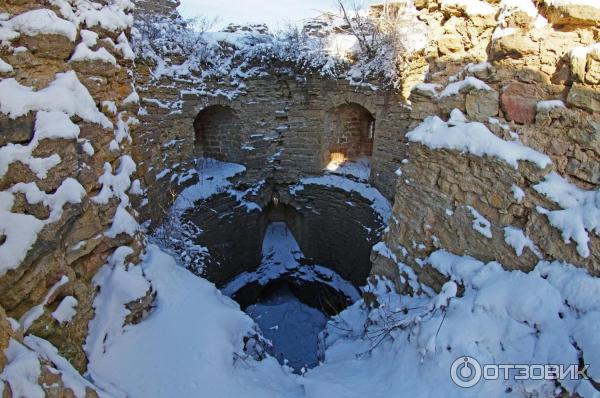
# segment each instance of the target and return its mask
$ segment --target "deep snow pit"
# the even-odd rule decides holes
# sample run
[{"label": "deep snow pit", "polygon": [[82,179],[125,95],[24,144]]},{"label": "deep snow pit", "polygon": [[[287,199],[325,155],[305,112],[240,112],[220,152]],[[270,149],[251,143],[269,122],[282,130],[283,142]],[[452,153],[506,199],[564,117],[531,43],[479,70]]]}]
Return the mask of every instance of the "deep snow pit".
[{"label": "deep snow pit", "polygon": [[303,368],[313,367],[318,364],[320,358],[318,350],[319,333],[324,330],[328,319],[322,312],[301,302],[287,286],[283,286],[262,302],[250,306],[245,310],[255,321],[259,326],[264,337],[270,340],[273,345],[273,355],[281,362],[285,363],[297,371]]},{"label": "deep snow pit", "polygon": [[261,264],[256,272],[241,274],[223,288],[223,292],[236,300],[240,305],[258,324],[264,337],[270,340],[273,345],[271,352],[282,364],[286,364],[298,372],[316,366],[322,357],[319,352],[319,333],[325,329],[329,316],[335,315],[359,298],[359,293],[354,286],[326,267],[307,263],[297,242],[285,222],[273,222],[267,226],[263,242]]}]

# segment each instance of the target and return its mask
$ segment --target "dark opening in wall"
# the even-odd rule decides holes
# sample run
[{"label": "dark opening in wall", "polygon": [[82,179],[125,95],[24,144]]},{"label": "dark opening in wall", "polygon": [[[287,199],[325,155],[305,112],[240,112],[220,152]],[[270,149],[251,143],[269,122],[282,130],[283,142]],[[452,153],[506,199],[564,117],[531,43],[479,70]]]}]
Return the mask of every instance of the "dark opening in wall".
[{"label": "dark opening in wall", "polygon": [[237,162],[241,161],[241,152],[240,121],[233,109],[227,106],[218,105],[214,105],[206,108],[199,112],[194,122],[195,138],[196,156],[214,158],[222,161]]},{"label": "dark opening in wall", "polygon": [[367,109],[360,105],[355,103],[347,103],[331,109],[327,116],[325,132],[323,141],[322,162],[323,167],[333,160],[354,159],[364,156],[371,156],[373,149],[373,143],[375,131],[375,118]]}]

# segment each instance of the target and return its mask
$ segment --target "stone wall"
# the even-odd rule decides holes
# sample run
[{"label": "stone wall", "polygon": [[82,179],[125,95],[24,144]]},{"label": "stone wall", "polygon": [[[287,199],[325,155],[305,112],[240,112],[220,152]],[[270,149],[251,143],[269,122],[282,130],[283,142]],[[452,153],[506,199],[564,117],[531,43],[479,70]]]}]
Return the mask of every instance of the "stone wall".
[{"label": "stone wall", "polygon": [[[584,190],[597,189],[599,183],[598,154],[598,53],[593,44],[600,39],[598,20],[590,15],[542,3],[534,10],[489,2],[489,11],[476,13],[451,2],[425,0],[416,2],[420,19],[428,25],[429,46],[405,61],[407,68],[403,90],[410,93],[408,101],[388,90],[351,86],[345,81],[327,80],[318,76],[277,73],[246,80],[244,90],[233,96],[195,94],[187,82],[152,81],[142,67],[137,73],[145,87],[141,100],[149,114],[142,118],[143,140],[140,158],[151,200],[141,212],[155,223],[162,217],[155,205],[169,201],[162,184],[155,184],[155,174],[175,183],[193,161],[193,121],[202,110],[215,104],[230,107],[241,122],[240,155],[229,155],[247,167],[248,186],[263,179],[280,191],[303,176],[321,174],[331,152],[339,151],[353,156],[369,150],[352,148],[352,126],[365,130],[339,110],[346,108],[364,109],[375,118],[370,183],[395,203],[393,221],[385,239],[396,256],[415,268],[422,278],[436,286],[441,276],[418,264],[438,247],[490,261],[495,260],[510,268],[531,270],[539,258],[527,249],[519,257],[503,237],[505,226],[520,228],[536,243],[544,259],[562,259],[597,272],[597,238],[591,233],[590,258],[579,257],[574,244],[564,243],[557,229],[549,225],[547,217],[535,211],[537,206],[555,210],[558,206],[533,189],[551,169],[541,170],[523,162],[517,170],[498,160],[431,149],[408,141],[405,135],[429,116],[436,115],[446,120],[454,108],[463,112],[469,120],[481,122],[500,138],[511,141],[515,135],[525,144],[553,158],[553,169]],[[486,83],[491,91],[466,86],[452,95],[439,95],[448,84],[471,77]],[[472,228],[473,217],[469,205],[493,224],[491,241]],[[385,274],[399,281],[398,266],[374,253],[374,272]],[[565,108],[536,108],[541,100],[564,100]],[[523,188],[526,199],[518,204],[511,192],[513,185]],[[228,82],[215,82],[214,89],[226,86]],[[162,147],[161,155],[150,153]]]},{"label": "stone wall", "polygon": [[[235,133],[228,135],[222,126],[223,139],[238,146],[229,149],[230,153],[220,159],[241,163],[247,167],[249,178],[256,180],[268,179],[280,184],[291,184],[301,176],[321,174],[331,151],[344,150],[334,132],[351,125],[352,111],[347,122],[331,120],[334,110],[349,103],[363,112],[361,129],[368,133],[368,113],[374,117],[373,161],[371,183],[389,197],[393,195],[394,172],[403,158],[404,149],[401,145],[409,111],[392,92],[350,86],[347,82],[326,80],[318,77],[296,78],[285,75],[272,75],[246,80],[246,92],[232,99],[192,94],[174,95],[171,88],[162,87],[160,82],[148,84],[146,89],[140,89],[141,102],[148,114],[140,116],[141,132],[134,140],[136,157],[149,191],[148,205],[140,210],[143,217],[156,223],[162,218],[171,198],[163,184],[175,181],[191,167],[196,158],[194,121],[204,110],[214,106],[228,107],[240,122],[240,137]],[[367,154],[371,143],[360,141],[357,121],[356,136],[349,141],[355,144],[349,155]],[[174,112],[157,104],[176,102],[182,108]],[[174,182],[173,189],[180,189]]]},{"label": "stone wall", "polygon": [[[485,261],[497,261],[507,268],[531,271],[540,259],[565,261],[585,268],[594,275],[600,274],[600,238],[589,230],[589,257],[578,254],[575,242],[565,241],[558,229],[551,226],[540,208],[555,210],[561,208],[533,188],[553,169],[581,189],[593,191],[600,187],[599,160],[600,119],[597,106],[600,95],[600,84],[595,77],[598,69],[593,43],[600,40],[600,19],[591,17],[592,13],[575,17],[573,12],[559,13],[555,7],[544,5],[538,11],[550,21],[546,26],[521,10],[502,10],[495,8],[495,13],[486,17],[468,17],[465,9],[444,7],[433,1],[424,1],[420,6],[421,18],[428,23],[433,39],[426,53],[430,69],[424,81],[434,85],[414,87],[411,94],[410,129],[415,128],[428,116],[435,115],[447,120],[452,109],[459,109],[470,120],[483,122],[497,137],[510,141],[516,137],[526,145],[550,156],[553,164],[543,171],[529,162],[520,162],[518,170],[501,160],[444,149],[434,150],[418,143],[405,142],[406,160],[396,184],[393,221],[384,240],[399,260],[411,266],[423,282],[435,287],[441,286],[445,279],[424,261],[435,250],[443,249],[455,254],[472,256]],[[519,228],[537,246],[538,253],[526,248],[520,256],[505,240],[505,227]],[[374,271],[399,281],[399,268],[394,262],[378,253],[373,253]],[[469,77],[479,78],[493,90],[486,90],[466,86],[452,95],[439,95],[443,87]],[[485,217],[491,224],[492,238],[487,238],[473,228],[474,217],[469,206]],[[543,100],[562,100],[566,106],[549,107],[537,106]],[[513,195],[515,185],[524,191],[524,199],[520,200]],[[499,34],[503,29],[509,29],[508,33]]]},{"label": "stone wall", "polygon": [[[217,195],[204,205],[213,212],[193,211],[188,218],[209,233],[199,235],[198,241],[211,249],[209,278],[220,283],[258,264],[263,230],[269,221],[285,219],[308,257],[333,269],[356,284],[361,284],[369,271],[368,249],[382,236],[381,224],[364,197],[336,189],[312,184],[290,196],[289,188],[303,177],[321,174],[331,152],[340,151],[351,157],[372,152],[371,184],[395,203],[384,241],[396,258],[412,267],[422,281],[438,288],[444,279],[423,260],[437,249],[502,263],[507,268],[530,271],[541,258],[567,261],[600,275],[600,239],[592,230],[586,258],[551,225],[541,208],[557,211],[560,207],[534,188],[552,169],[585,192],[597,191],[600,184],[600,21],[596,7],[556,5],[540,0],[536,10],[502,9],[498,2],[488,2],[493,12],[474,14],[453,2],[418,0],[419,18],[429,26],[429,47],[406,61],[405,89],[420,80],[430,84],[411,89],[409,101],[391,91],[280,70],[244,81],[244,89],[231,94],[227,81],[209,82],[211,96],[196,87],[197,79],[153,78],[151,60],[134,64],[129,46],[131,11],[122,1],[124,24],[115,27],[76,19],[77,6],[61,8],[33,0],[7,0],[0,4],[2,25],[27,12],[44,9],[44,16],[60,22],[58,30],[42,31],[15,22],[0,50],[0,151],[22,154],[0,167],[0,252],[0,370],[10,361],[4,353],[11,341],[22,342],[25,332],[49,340],[80,372],[85,370],[87,358],[83,349],[96,291],[92,278],[117,247],[128,246],[134,250],[126,262],[137,263],[144,244],[140,231],[113,229],[116,212],[138,217],[130,202],[153,227],[163,220],[179,190],[198,181],[187,176],[201,154],[245,164],[247,170],[234,184],[240,191],[261,184],[261,188],[249,196],[265,210],[249,212],[236,206],[229,195]],[[522,143],[550,156],[552,165],[543,170],[524,161],[515,168],[502,160],[435,148],[408,141],[405,135],[432,114],[447,120],[453,108],[462,111],[469,120],[484,123],[496,136],[508,141],[517,136]],[[42,371],[39,384],[49,396],[69,395],[50,363],[40,360]],[[20,227],[36,226],[35,238],[16,262],[7,245],[25,240],[8,227],[7,218]],[[177,19],[176,1],[138,1],[140,19],[156,13]],[[403,290],[399,265],[375,251],[372,272],[393,278]],[[536,246],[519,255],[504,239],[505,227],[520,228]],[[77,301],[74,317],[61,323],[51,314],[68,297]],[[25,97],[50,92],[53,101],[26,101],[25,112],[15,108],[14,90]],[[442,88],[470,77],[485,83],[490,89],[467,85],[448,95],[440,95]],[[491,239],[473,229],[474,210],[490,222]],[[50,115],[63,123],[68,131],[37,128]],[[373,143],[360,138],[369,130],[367,112],[374,118]],[[563,100],[565,107],[538,107],[542,100]],[[91,114],[77,111],[88,100],[94,105]],[[516,185],[525,193],[522,200],[512,194]],[[77,96],[77,104],[61,105],[63,100]],[[123,186],[111,180],[118,173]],[[347,109],[360,110],[342,118]],[[99,6],[115,5],[104,0]]]},{"label": "stone wall", "polygon": [[[113,26],[100,22],[84,24],[74,18],[77,6],[59,9],[46,2],[6,0],[0,3],[0,12],[10,25],[17,16],[24,16],[20,23],[13,23],[14,35],[0,47],[0,58],[11,67],[0,72],[2,98],[0,108],[0,148],[4,162],[14,152],[32,150],[30,159],[22,155],[2,165],[7,167],[0,177],[0,244],[2,272],[0,278],[0,371],[6,363],[5,350],[10,341],[22,341],[24,332],[47,339],[80,371],[85,371],[87,360],[83,347],[88,333],[88,323],[94,316],[93,301],[97,291],[91,279],[117,247],[129,245],[134,251],[127,259],[136,264],[143,247],[143,236],[136,232],[123,233],[117,228],[111,230],[118,207],[135,217],[136,212],[127,205],[127,192],[120,192],[106,180],[123,169],[130,169],[131,136],[135,135],[138,107],[132,78],[133,56],[128,45],[130,9],[106,8],[106,12],[122,12],[112,22],[116,24],[122,16],[123,25]],[[48,396],[72,396],[72,391],[64,387],[60,374],[41,358],[42,369],[39,384]],[[66,298],[76,299],[75,315],[69,320],[60,322],[51,314]],[[8,263],[16,251],[15,247],[30,240],[31,244],[24,258],[14,267]],[[40,158],[59,160],[45,173],[39,173]],[[136,176],[130,170],[121,175],[128,184],[122,188],[127,189]],[[51,22],[46,23],[40,13],[31,18],[33,29],[26,18],[41,10]],[[27,229],[31,224],[43,226],[37,234]],[[15,110],[15,104],[25,104],[23,112]],[[78,57],[76,48],[91,52]],[[3,391],[10,396],[10,387],[7,382]],[[54,117],[49,124],[44,124],[44,117]],[[6,317],[21,321],[9,324]],[[22,85],[20,91],[13,91],[16,84]],[[90,389],[87,396],[96,396]]]},{"label": "stone wall", "polygon": [[[307,185],[290,196],[287,187],[264,184],[257,193],[246,198],[260,205],[262,210],[245,208],[233,195],[223,193],[197,203],[183,214],[183,218],[194,225],[195,229],[202,232],[194,236],[194,241],[207,249],[208,253],[204,258],[204,267],[196,272],[220,286],[241,273],[255,271],[260,263],[263,237],[269,223],[279,221],[286,222],[309,262],[329,267],[347,280],[358,286],[364,284],[371,269],[369,257],[371,248],[383,235],[384,224],[371,207],[371,202],[358,194],[331,187],[319,185]],[[246,180],[242,177],[237,188]],[[277,205],[272,202],[275,196]]]}]

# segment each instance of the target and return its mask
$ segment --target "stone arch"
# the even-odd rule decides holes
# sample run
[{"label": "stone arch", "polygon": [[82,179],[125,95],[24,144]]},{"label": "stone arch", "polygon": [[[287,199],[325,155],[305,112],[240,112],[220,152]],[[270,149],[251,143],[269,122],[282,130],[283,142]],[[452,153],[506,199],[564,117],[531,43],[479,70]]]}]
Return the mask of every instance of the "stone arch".
[{"label": "stone arch", "polygon": [[363,106],[354,102],[347,102],[347,103],[337,106],[329,110],[327,114],[326,123],[323,139],[322,159],[321,160],[322,166],[326,165],[336,156],[342,157],[348,159],[353,159],[364,156],[371,156],[373,151],[373,146],[375,131],[375,118],[371,112]]},{"label": "stone arch", "polygon": [[208,157],[223,161],[237,162],[241,162],[241,126],[240,121],[235,112],[231,107],[224,105],[211,105],[200,111],[196,117],[193,124],[195,135],[195,152],[197,157]]}]

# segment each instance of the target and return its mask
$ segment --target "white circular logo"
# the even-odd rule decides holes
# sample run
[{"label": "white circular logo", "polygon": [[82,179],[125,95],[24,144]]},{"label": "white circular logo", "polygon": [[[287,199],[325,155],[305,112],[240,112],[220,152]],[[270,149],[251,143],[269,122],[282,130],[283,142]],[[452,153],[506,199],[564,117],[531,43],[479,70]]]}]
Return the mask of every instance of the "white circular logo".
[{"label": "white circular logo", "polygon": [[458,386],[464,388],[474,387],[480,380],[482,376],[482,368],[478,361],[471,357],[467,356],[456,358],[451,367],[450,372],[452,381]]}]

